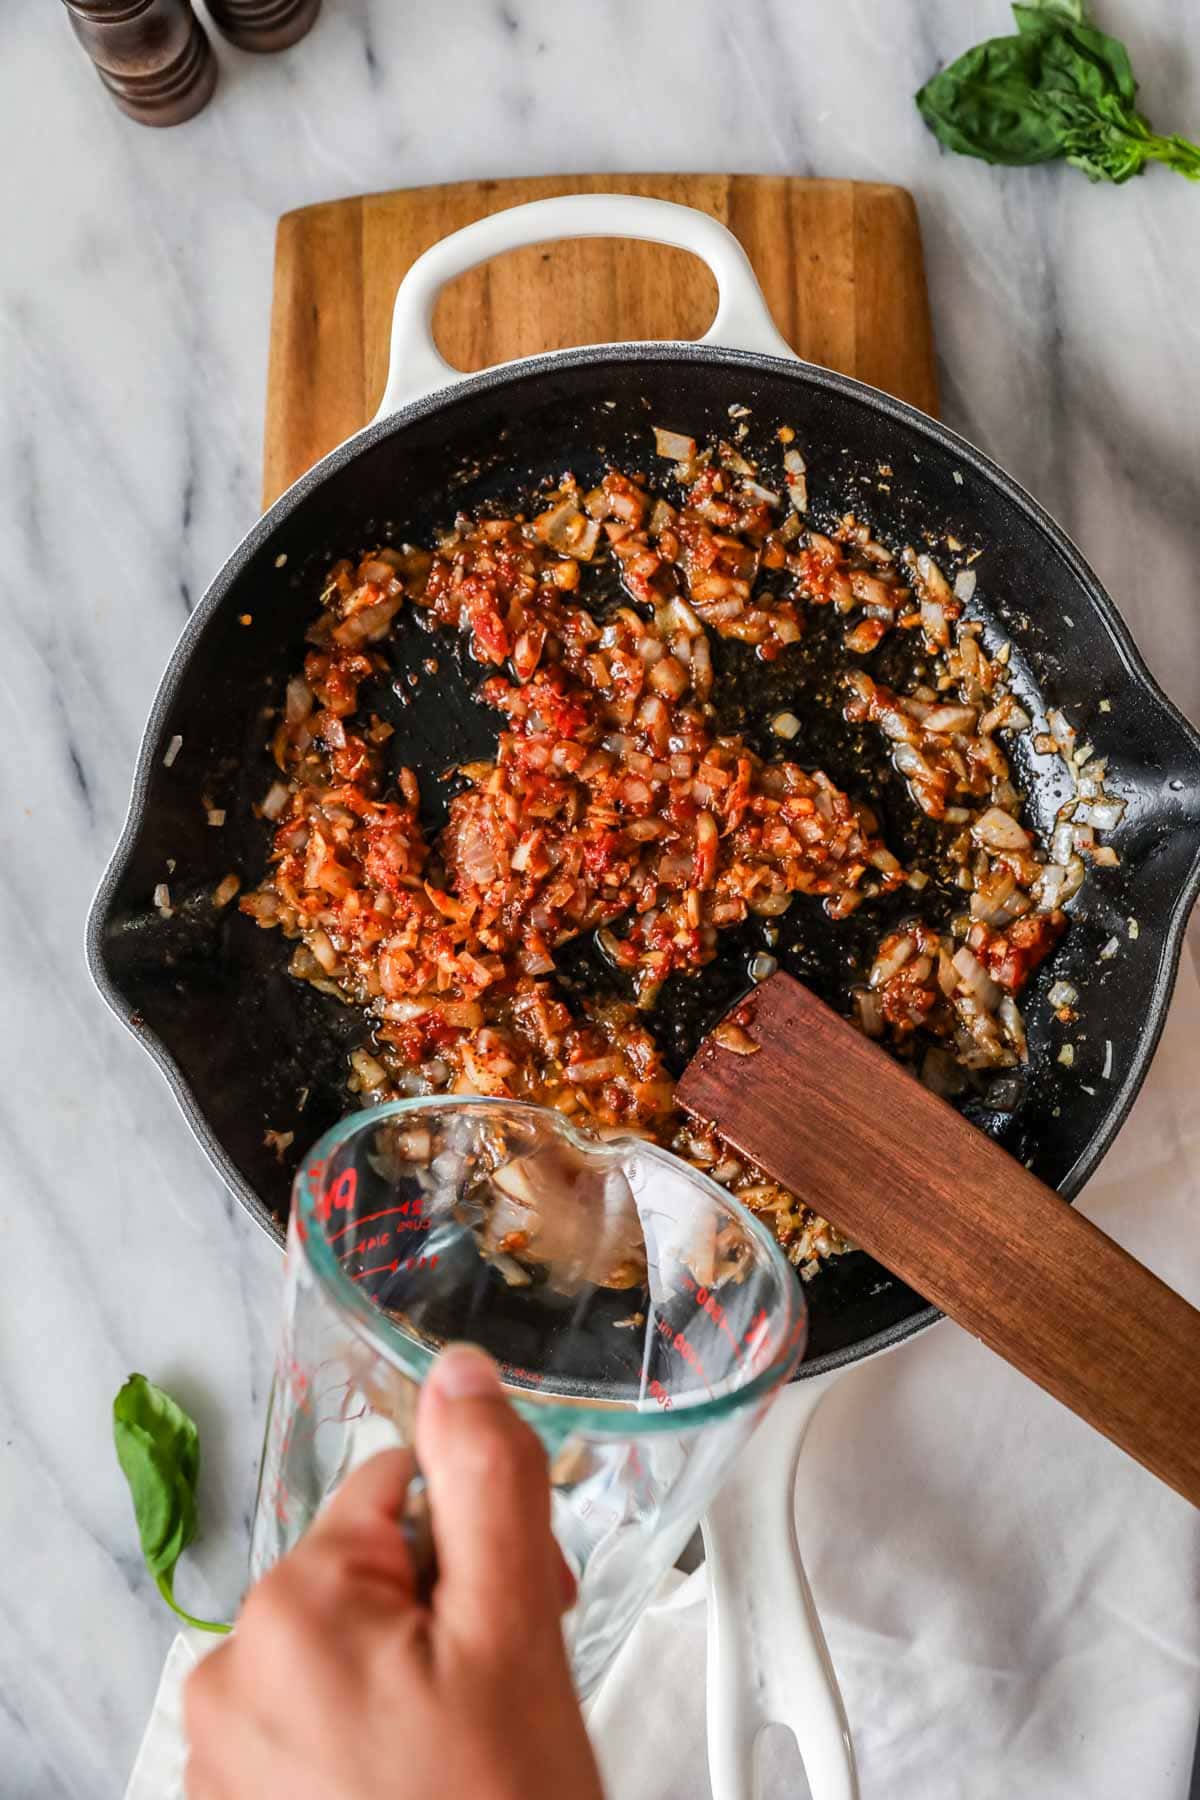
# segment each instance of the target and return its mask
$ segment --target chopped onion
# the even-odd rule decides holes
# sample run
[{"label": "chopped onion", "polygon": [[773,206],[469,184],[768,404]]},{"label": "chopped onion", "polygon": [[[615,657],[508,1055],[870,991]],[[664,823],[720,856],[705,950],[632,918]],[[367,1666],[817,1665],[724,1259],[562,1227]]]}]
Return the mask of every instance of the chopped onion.
[{"label": "chopped onion", "polygon": [[760,485],[756,481],[748,480],[743,483],[743,491],[755,498],[775,507],[782,506],[782,497],[777,493]]},{"label": "chopped onion", "polygon": [[761,982],[767,979],[777,971],[778,967],[777,959],[765,953],[760,952],[753,957],[749,966],[749,972],[752,979],[756,982]]},{"label": "chopped onion", "polygon": [[1051,911],[1063,904],[1078,891],[1085,877],[1085,869],[1081,859],[1072,852],[1065,864],[1051,863],[1044,866],[1032,889],[1041,910]]},{"label": "chopped onion", "polygon": [[1075,852],[1071,822],[1069,818],[1060,817],[1051,836],[1050,851],[1054,864],[1068,865]]},{"label": "chopped onion", "polygon": [[287,804],[290,792],[288,785],[277,781],[269,789],[261,804],[262,815],[272,821],[277,820],[282,814]]},{"label": "chopped onion", "polygon": [[226,819],[226,813],[224,809],[211,807],[205,810],[207,822],[210,827],[218,828],[224,826]]},{"label": "chopped onion", "polygon": [[314,703],[314,695],[307,681],[301,676],[295,676],[287,684],[285,704],[285,721],[289,726],[298,724],[306,720],[312,711]]},{"label": "chopped onion", "polygon": [[310,934],[308,942],[313,955],[326,974],[331,974],[337,969],[337,954],[325,930],[319,929]]},{"label": "chopped onion", "polygon": [[1113,1044],[1111,1039],[1106,1039],[1104,1060],[1101,1072],[1102,1078],[1106,1080],[1111,1079],[1113,1064]]},{"label": "chopped onion", "polygon": [[223,878],[213,893],[213,903],[218,909],[222,909],[229,904],[239,891],[241,884],[240,878],[235,873],[230,873]]},{"label": "chopped onion", "polygon": [[994,806],[987,809],[972,825],[972,836],[979,842],[990,848],[1002,851],[1011,850],[1028,850],[1032,844],[1031,837],[1018,822],[1000,808]]},{"label": "chopped onion", "polygon": [[1106,798],[1102,800],[1085,801],[1079,805],[1074,816],[1077,823],[1090,825],[1096,829],[1106,831],[1114,829],[1122,821],[1126,808],[1126,801]]},{"label": "chopped onion", "polygon": [[881,1001],[877,995],[865,989],[856,989],[851,997],[855,1008],[859,1025],[864,1034],[870,1038],[882,1037],[884,1030],[884,1018]]},{"label": "chopped onion", "polygon": [[944,648],[949,644],[949,634],[944,609],[939,603],[929,600],[922,600],[920,606],[920,615],[923,629],[927,638],[933,645]]},{"label": "chopped onion", "polygon": [[183,737],[177,734],[171,738],[162,759],[164,767],[171,768],[183,744]]},{"label": "chopped onion", "polygon": [[656,454],[660,457],[677,462],[689,462],[697,455],[697,444],[695,438],[656,426],[652,428],[654,433]]},{"label": "chopped onion", "polygon": [[1111,960],[1116,956],[1119,950],[1119,939],[1114,936],[1109,938],[1099,952],[1099,960]]},{"label": "chopped onion", "polygon": [[153,903],[163,918],[173,917],[174,909],[171,903],[170,890],[166,883],[159,883],[155,888],[153,894]]},{"label": "chopped onion", "polygon": [[772,721],[772,730],[778,736],[787,740],[791,740],[798,734],[801,728],[801,721],[792,712],[785,712],[776,716]]},{"label": "chopped onion", "polygon": [[1077,990],[1069,983],[1064,980],[1058,980],[1050,987],[1048,995],[1049,1004],[1056,1009],[1063,1007],[1074,1007],[1079,997]]},{"label": "chopped onion", "polygon": [[427,1167],[433,1158],[433,1142],[432,1133],[428,1127],[417,1127],[401,1131],[397,1136],[396,1148],[400,1156],[408,1163]]},{"label": "chopped onion", "polygon": [[534,519],[534,528],[540,538],[561,554],[589,561],[598,541],[600,528],[598,522],[587,519],[573,498],[567,498]]},{"label": "chopped onion", "polygon": [[944,734],[970,732],[975,725],[978,715],[977,708],[963,705],[945,705],[931,708],[922,721],[925,729],[933,733]]},{"label": "chopped onion", "polygon": [[384,1085],[388,1078],[386,1069],[379,1061],[362,1048],[351,1051],[350,1062],[361,1089],[370,1092]]},{"label": "chopped onion", "polygon": [[718,446],[718,455],[722,466],[739,475],[751,477],[756,473],[755,465],[749,461],[728,442],[721,441]]},{"label": "chopped onion", "polygon": [[785,452],[783,462],[789,498],[794,509],[800,514],[808,511],[808,492],[805,461],[798,450],[790,449]]},{"label": "chopped onion", "polygon": [[609,1079],[622,1073],[623,1063],[620,1056],[613,1055],[583,1060],[569,1065],[564,1072],[566,1080],[573,1084],[589,1085]]},{"label": "chopped onion", "polygon": [[1127,922],[1127,931],[1129,939],[1134,940],[1138,938],[1140,929],[1138,921],[1135,917],[1130,917]]},{"label": "chopped onion", "polygon": [[500,1274],[508,1286],[519,1287],[531,1285],[533,1277],[517,1260],[505,1252],[493,1251],[486,1253],[486,1259]]},{"label": "chopped onion", "polygon": [[1047,714],[1047,723],[1058,748],[1065,757],[1072,753],[1077,735],[1059,709],[1050,709]]},{"label": "chopped onion", "polygon": [[1018,1057],[1023,1061],[1027,1060],[1028,1050],[1023,1018],[1015,1001],[1010,995],[1005,995],[1000,1002],[998,1009],[998,1019]]},{"label": "chopped onion", "polygon": [[965,603],[969,602],[973,596],[976,588],[977,578],[974,569],[963,569],[957,575],[954,584],[953,590],[956,597]]},{"label": "chopped onion", "polygon": [[902,935],[875,959],[868,977],[870,988],[876,989],[885,984],[908,962],[915,948],[915,942],[910,936]]},{"label": "chopped onion", "polygon": [[915,558],[917,571],[932,600],[944,604],[950,597],[950,590],[943,573],[933,558],[926,553],[922,553]]},{"label": "chopped onion", "polygon": [[1069,1067],[1073,1065],[1075,1058],[1074,1046],[1070,1043],[1065,1043],[1058,1052],[1057,1061],[1065,1067]]},{"label": "chopped onion", "polygon": [[1002,997],[1002,991],[970,949],[963,945],[957,950],[952,958],[953,966],[968,994],[977,999],[990,1012],[994,1012]]}]

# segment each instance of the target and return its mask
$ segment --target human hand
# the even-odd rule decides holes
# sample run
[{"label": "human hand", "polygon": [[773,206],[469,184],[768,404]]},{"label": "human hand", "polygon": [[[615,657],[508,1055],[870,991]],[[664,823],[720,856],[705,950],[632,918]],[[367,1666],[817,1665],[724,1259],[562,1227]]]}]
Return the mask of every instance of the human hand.
[{"label": "human hand", "polygon": [[414,1437],[430,1500],[439,1576],[428,1608],[416,1599],[413,1565],[397,1522],[414,1462],[407,1451],[382,1452],[350,1477],[300,1541],[249,1593],[233,1636],[198,1667],[185,1687],[189,1800],[525,1800],[602,1800],[600,1782],[570,1677],[559,1620],[574,1588],[550,1530],[549,1482],[541,1444],[503,1398],[494,1364],[478,1351],[457,1345],[443,1354],[421,1391]]}]

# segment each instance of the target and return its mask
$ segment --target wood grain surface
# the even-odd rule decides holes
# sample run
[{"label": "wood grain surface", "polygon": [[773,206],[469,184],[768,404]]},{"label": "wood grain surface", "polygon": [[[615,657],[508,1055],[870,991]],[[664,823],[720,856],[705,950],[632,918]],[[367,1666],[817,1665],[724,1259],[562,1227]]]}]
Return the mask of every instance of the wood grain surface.
[{"label": "wood grain surface", "polygon": [[678,1085],[677,1100],[821,1212],[871,1255],[1188,1499],[1200,1505],[1200,1313],[799,983],[779,972],[734,1010],[760,1049],[753,1055],[737,1055],[706,1040]]},{"label": "wood grain surface", "polygon": [[[873,384],[932,413],[937,407],[935,366],[917,218],[911,196],[899,187],[839,181],[696,174],[555,177],[469,182],[397,191],[308,207],[282,217],[277,234],[264,458],[264,504],[268,504],[310,465],[372,417],[384,387],[392,303],[399,281],[416,256],[442,236],[495,210],[566,192],[626,192],[665,198],[707,210],[731,227],[748,251],[779,329],[800,355]],[[715,284],[704,265],[683,251],[620,240],[579,240],[515,251],[461,277],[444,291],[434,321],[439,347],[450,362],[466,371],[555,347],[644,338],[698,338],[716,310]]]}]

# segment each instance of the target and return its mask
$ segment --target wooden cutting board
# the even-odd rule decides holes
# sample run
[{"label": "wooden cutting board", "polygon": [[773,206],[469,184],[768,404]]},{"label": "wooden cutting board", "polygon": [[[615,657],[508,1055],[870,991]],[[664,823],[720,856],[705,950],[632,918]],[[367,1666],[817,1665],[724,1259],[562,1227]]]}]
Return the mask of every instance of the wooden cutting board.
[{"label": "wooden cutting board", "polygon": [[[440,238],[490,212],[566,192],[625,192],[668,199],[709,211],[733,230],[749,254],[779,329],[799,355],[873,384],[932,413],[937,409],[935,365],[918,223],[912,197],[900,187],[832,180],[699,174],[554,177],[468,182],[396,191],[307,207],[281,217],[277,233],[264,458],[264,504],[268,504],[321,456],[368,421],[378,406],[385,380],[392,303],[398,282],[417,255]],[[624,240],[575,240],[515,251],[459,278],[443,292],[434,322],[438,346],[451,363],[467,371],[546,349],[611,341],[699,337],[716,312],[716,286],[705,266],[685,252]]]}]

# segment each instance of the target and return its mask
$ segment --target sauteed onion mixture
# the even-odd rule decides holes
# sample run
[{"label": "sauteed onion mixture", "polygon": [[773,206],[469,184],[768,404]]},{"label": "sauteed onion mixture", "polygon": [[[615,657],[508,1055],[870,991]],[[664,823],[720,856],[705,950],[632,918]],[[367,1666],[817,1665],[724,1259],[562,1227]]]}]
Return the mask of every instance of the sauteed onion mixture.
[{"label": "sauteed onion mixture", "polygon": [[[597,1132],[640,1131],[704,1168],[765,1218],[803,1273],[843,1244],[806,1205],[680,1115],[652,1027],[656,1000],[667,979],[695,977],[717,955],[722,933],[753,916],[775,921],[803,894],[835,921],[907,886],[913,922],[885,932],[852,1002],[860,1028],[915,1061],[924,1080],[947,1093],[977,1070],[1013,1068],[1027,1056],[1018,995],[1067,925],[1063,906],[1084,879],[1085,863],[1117,860],[1096,834],[1120,820],[1097,758],[1084,765],[1067,723],[1052,714],[1038,747],[1059,751],[1076,774],[1075,794],[1046,845],[1025,825],[1003,740],[1033,724],[1007,686],[1007,645],[990,655],[967,609],[975,577],[965,568],[952,588],[929,554],[883,546],[851,515],[827,534],[809,523],[806,465],[785,429],[777,470],[765,473],[729,442],[700,449],[692,438],[660,428],[653,436],[663,482],[611,468],[586,492],[568,474],[530,515],[461,517],[434,548],[382,548],[330,570],[302,669],[290,681],[271,747],[280,773],[260,808],[275,832],[267,876],[241,910],[293,941],[292,975],[365,1010],[372,1043],[352,1055],[351,1090],[363,1096],[465,1091],[538,1100]],[[832,609],[845,642],[844,716],[878,738],[941,842],[939,879],[961,888],[961,913],[942,929],[920,921],[927,869],[902,866],[868,805],[786,751],[802,722],[786,712],[773,721],[781,752],[767,760],[717,724],[713,640],[738,639],[765,663],[787,657],[821,609]],[[402,608],[419,609],[431,633],[460,633],[482,675],[477,697],[498,716],[495,757],[462,765],[444,830],[426,831],[416,773],[388,756],[393,729],[370,709],[371,683],[390,674],[385,649]],[[556,951],[591,931],[629,998],[581,999],[556,980]],[[891,633],[911,634],[917,676],[903,693],[871,677],[870,656]],[[753,1051],[735,1027],[725,1028],[729,1050]],[[765,953],[750,968],[760,980],[774,967]]]}]

